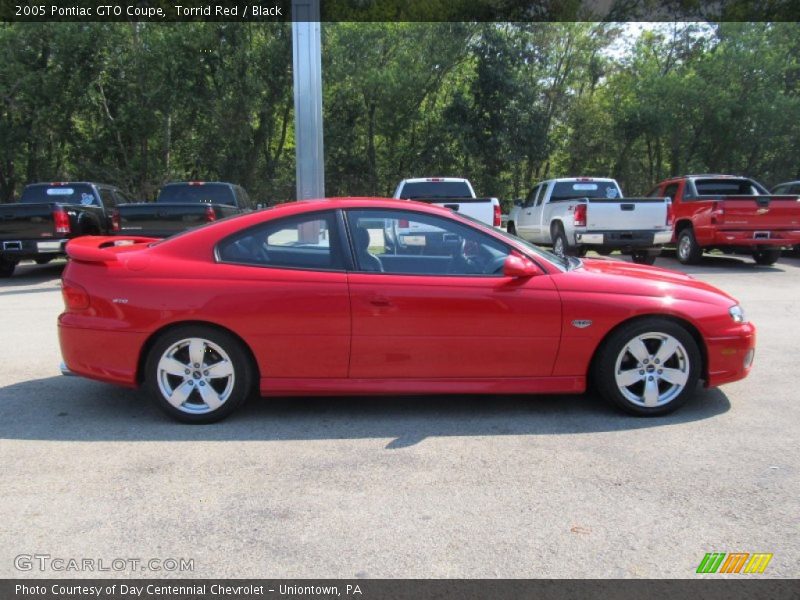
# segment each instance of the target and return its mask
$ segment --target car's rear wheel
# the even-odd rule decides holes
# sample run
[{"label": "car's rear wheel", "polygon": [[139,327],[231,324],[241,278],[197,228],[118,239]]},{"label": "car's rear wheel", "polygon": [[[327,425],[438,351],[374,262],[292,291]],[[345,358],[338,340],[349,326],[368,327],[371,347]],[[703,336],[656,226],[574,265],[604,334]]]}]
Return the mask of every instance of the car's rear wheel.
[{"label": "car's rear wheel", "polygon": [[250,393],[253,383],[253,369],[249,356],[238,340],[229,333],[209,327],[197,326],[186,326],[171,330],[160,337],[149,352],[145,366],[146,387],[161,409],[174,418],[187,423],[209,423],[217,421],[227,416],[243,403]]},{"label": "car's rear wheel", "polygon": [[701,371],[701,356],[697,343],[690,333],[678,323],[664,319],[652,317],[635,321],[621,327],[610,336],[599,351],[594,364],[594,377],[598,390],[605,399],[625,411],[638,416],[655,416],[670,413],[685,403],[696,387]]},{"label": "car's rear wheel", "polygon": [[649,252],[645,250],[638,250],[632,252],[632,261],[637,264],[650,265],[654,265],[657,255]]},{"label": "car's rear wheel", "polygon": [[0,258],[0,278],[7,278],[12,276],[15,270],[17,264],[15,261],[11,261],[4,259]]},{"label": "car's rear wheel", "polygon": [[677,256],[679,261],[683,264],[696,264],[701,260],[702,254],[702,249],[697,242],[695,236],[691,227],[686,227],[679,232],[677,247]]},{"label": "car's rear wheel", "polygon": [[753,258],[757,265],[769,266],[774,264],[780,258],[781,252],[781,248],[768,248],[770,249],[756,250],[753,253]]},{"label": "car's rear wheel", "polygon": [[562,226],[558,224],[553,226],[551,234],[553,253],[562,258],[566,257],[569,252],[567,238]]}]

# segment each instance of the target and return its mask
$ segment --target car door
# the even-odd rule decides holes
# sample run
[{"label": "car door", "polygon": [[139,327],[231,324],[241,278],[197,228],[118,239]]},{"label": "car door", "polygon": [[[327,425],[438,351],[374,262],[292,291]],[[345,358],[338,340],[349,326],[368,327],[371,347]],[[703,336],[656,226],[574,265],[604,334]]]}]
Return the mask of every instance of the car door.
[{"label": "car door", "polygon": [[337,214],[333,211],[320,211],[272,220],[236,233],[219,243],[216,251],[217,264],[212,277],[228,290],[223,298],[226,305],[215,307],[215,313],[225,315],[226,323],[232,330],[246,332],[248,342],[258,360],[262,379],[298,378],[311,379],[347,377],[351,336],[350,303],[346,272],[349,255],[343,248]]},{"label": "car door", "polygon": [[[351,378],[414,378],[421,379],[529,377],[547,376],[551,374],[561,335],[561,303],[551,277],[545,274],[525,279],[502,276],[502,265],[512,249],[495,237],[457,220],[410,210],[351,209],[347,211],[348,234],[354,256],[355,270],[348,274],[352,312],[352,336],[349,374]],[[388,240],[386,232],[397,231],[396,223],[425,225],[426,235],[399,234],[395,240]]]},{"label": "car door", "polygon": [[533,188],[524,201],[518,212],[518,221],[515,225],[518,235],[525,239],[532,240],[536,227],[534,216],[534,205],[542,186],[539,184]]}]

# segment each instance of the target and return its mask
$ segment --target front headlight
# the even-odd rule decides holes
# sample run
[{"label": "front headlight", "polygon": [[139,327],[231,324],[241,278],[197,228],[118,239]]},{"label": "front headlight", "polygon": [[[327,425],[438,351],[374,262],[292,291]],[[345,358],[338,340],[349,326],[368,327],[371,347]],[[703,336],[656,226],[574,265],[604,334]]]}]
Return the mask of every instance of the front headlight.
[{"label": "front headlight", "polygon": [[735,305],[729,308],[729,313],[734,322],[739,323],[743,323],[747,322],[743,309],[740,305]]}]

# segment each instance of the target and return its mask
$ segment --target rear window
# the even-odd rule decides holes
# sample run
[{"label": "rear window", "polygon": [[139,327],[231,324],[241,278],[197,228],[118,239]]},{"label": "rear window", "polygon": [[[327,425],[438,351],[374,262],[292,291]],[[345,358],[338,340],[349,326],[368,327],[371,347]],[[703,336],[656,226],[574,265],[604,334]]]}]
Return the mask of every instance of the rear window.
[{"label": "rear window", "polygon": [[202,203],[236,205],[234,193],[232,187],[224,184],[214,183],[201,183],[193,184],[188,183],[182,184],[166,185],[160,189],[156,202],[161,203]]},{"label": "rear window", "polygon": [[615,182],[582,181],[580,182],[559,182],[555,184],[551,196],[551,201],[560,200],[568,200],[578,198],[607,198],[611,199],[621,197],[618,187]]},{"label": "rear window", "polygon": [[86,184],[68,184],[58,185],[43,184],[39,185],[29,185],[24,189],[19,201],[21,203],[51,203],[55,202],[69,204],[97,205],[98,204],[91,186]]},{"label": "rear window", "polygon": [[400,198],[404,199],[453,198],[470,198],[472,194],[470,189],[466,182],[412,182],[404,185],[401,191]]},{"label": "rear window", "polygon": [[739,179],[717,179],[709,178],[707,179],[696,179],[694,182],[697,194],[702,196],[707,195],[756,195],[767,194],[766,190],[754,181],[745,178]]}]

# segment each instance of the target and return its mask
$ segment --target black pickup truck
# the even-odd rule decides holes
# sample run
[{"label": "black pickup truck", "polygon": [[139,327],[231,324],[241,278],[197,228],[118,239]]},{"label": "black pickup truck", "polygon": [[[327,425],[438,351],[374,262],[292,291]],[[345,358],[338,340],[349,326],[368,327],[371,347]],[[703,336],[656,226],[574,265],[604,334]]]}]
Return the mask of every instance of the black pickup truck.
[{"label": "black pickup truck", "polygon": [[118,203],[130,202],[130,197],[114,186],[90,182],[54,182],[31,184],[25,187],[18,202],[9,204],[0,204],[0,277],[10,277],[20,260],[31,259],[42,265],[57,257],[65,255],[64,246],[68,240],[84,235],[107,235],[112,227],[110,210]]},{"label": "black pickup truck", "polygon": [[252,209],[251,201],[246,191],[240,186],[233,183],[192,181],[169,183],[161,187],[155,202],[118,205],[112,214],[113,228],[112,235],[133,235],[161,238],[167,237],[193,227],[247,211]]}]

